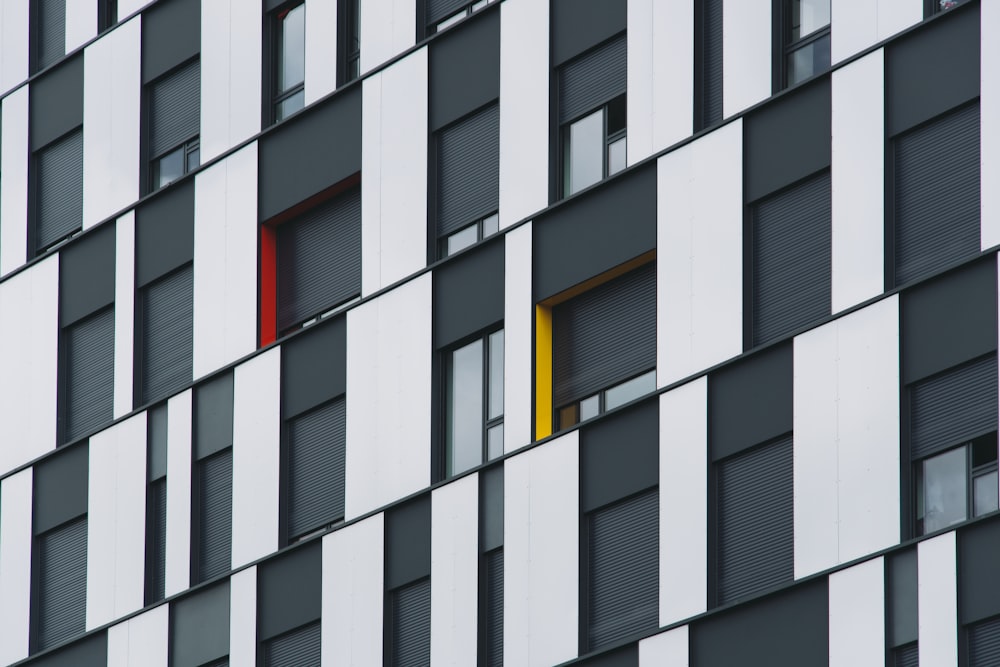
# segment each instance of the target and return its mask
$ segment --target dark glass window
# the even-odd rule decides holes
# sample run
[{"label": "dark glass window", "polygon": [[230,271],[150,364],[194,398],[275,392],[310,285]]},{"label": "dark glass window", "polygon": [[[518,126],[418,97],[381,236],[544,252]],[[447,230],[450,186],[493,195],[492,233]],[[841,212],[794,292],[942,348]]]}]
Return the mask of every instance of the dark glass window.
[{"label": "dark glass window", "polygon": [[149,105],[150,190],[155,190],[170,183],[198,167],[200,163],[199,135],[200,127],[200,61],[195,59],[150,84]]},{"label": "dark glass window", "polygon": [[273,119],[276,123],[304,107],[305,34],[305,3],[300,3],[279,10],[274,14]]},{"label": "dark glass window", "polygon": [[830,0],[783,0],[783,49],[782,60],[785,86],[792,86],[814,75],[829,69],[830,65]]},{"label": "dark glass window", "polygon": [[447,353],[445,362],[446,408],[445,414],[446,474],[450,476],[460,473],[503,454],[503,420],[504,406],[503,383],[504,359],[504,333],[501,329],[466,344]]},{"label": "dark glass window", "polygon": [[432,34],[444,30],[483,8],[496,0],[477,0],[473,2],[467,2],[467,0],[428,0],[427,6],[428,34]]}]

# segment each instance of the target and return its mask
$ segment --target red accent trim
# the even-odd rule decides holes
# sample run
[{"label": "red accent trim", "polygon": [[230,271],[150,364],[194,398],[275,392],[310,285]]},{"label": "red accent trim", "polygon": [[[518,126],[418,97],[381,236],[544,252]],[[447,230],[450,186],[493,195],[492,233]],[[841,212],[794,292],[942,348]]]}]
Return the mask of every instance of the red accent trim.
[{"label": "red accent trim", "polygon": [[276,267],[277,262],[276,231],[274,227],[266,224],[260,227],[261,232],[260,246],[261,250],[260,269],[260,348],[275,341],[277,337],[276,326],[276,282],[277,278]]}]

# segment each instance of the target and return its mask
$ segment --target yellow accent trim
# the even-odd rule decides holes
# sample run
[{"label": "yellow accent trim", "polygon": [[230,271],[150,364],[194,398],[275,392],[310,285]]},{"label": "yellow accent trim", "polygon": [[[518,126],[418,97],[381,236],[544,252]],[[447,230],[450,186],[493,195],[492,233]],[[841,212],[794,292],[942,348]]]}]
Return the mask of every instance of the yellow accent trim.
[{"label": "yellow accent trim", "polygon": [[536,303],[535,316],[536,344],[535,370],[536,374],[535,393],[536,398],[535,415],[536,419],[535,432],[535,439],[540,440],[552,434],[552,398],[553,394],[552,377],[552,312],[550,307]]}]

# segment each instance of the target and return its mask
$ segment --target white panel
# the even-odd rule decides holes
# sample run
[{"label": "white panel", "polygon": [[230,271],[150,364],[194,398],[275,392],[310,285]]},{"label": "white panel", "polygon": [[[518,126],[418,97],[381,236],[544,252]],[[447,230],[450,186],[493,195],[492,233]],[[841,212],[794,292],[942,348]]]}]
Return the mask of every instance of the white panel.
[{"label": "white panel", "polygon": [[383,576],[384,514],[378,514],[325,536],[322,549],[323,571],[322,621],[321,638],[323,667],[338,667],[343,664],[361,667],[383,667]]},{"label": "white panel", "polygon": [[172,398],[167,403],[168,437],[167,456],[167,482],[166,553],[165,592],[167,597],[187,589],[190,583],[191,496],[192,492],[191,471],[192,449],[192,390],[188,389]]},{"label": "white panel", "polygon": [[364,45],[360,54],[360,69],[363,73],[385,62],[414,45],[416,36],[416,0],[364,0],[360,5],[360,42]]},{"label": "white panel", "polygon": [[244,356],[256,349],[257,311],[257,146],[256,141],[197,175],[195,193],[193,356],[194,378],[200,377]]},{"label": "white panel", "polygon": [[500,229],[505,228],[548,206],[549,164],[549,60],[549,3],[535,0],[506,0],[501,6],[500,61],[500,123],[499,205]]},{"label": "white panel", "polygon": [[885,660],[885,602],[884,565],[883,558],[879,557],[832,574],[829,578],[829,667],[856,667],[864,665],[883,665]]},{"label": "white panel", "polygon": [[144,582],[147,460],[146,453],[147,418],[144,411],[91,437],[89,447],[86,629],[91,630],[142,608],[144,601]]},{"label": "white panel", "polygon": [[769,97],[772,90],[772,0],[723,0],[723,68],[724,73],[723,96],[724,117],[729,117]]},{"label": "white panel", "polygon": [[504,641],[505,663],[527,667],[547,667],[576,657],[578,648],[579,594],[579,430],[568,434],[508,460],[505,465],[504,550]]},{"label": "white panel", "polygon": [[657,382],[662,387],[741,353],[743,342],[742,232],[743,226],[742,120],[738,120],[658,159],[658,181],[657,246],[662,254],[657,264],[658,339]]},{"label": "white panel", "polygon": [[918,544],[918,637],[921,664],[939,667],[952,667],[957,665],[958,642],[957,631],[956,533],[952,531]]},{"label": "white panel", "polygon": [[[1000,3],[989,2],[980,4],[981,40],[980,132],[981,148],[981,183],[992,184],[1000,182],[1000,41],[996,37],[1000,32]],[[1000,244],[1000,193],[996,187],[982,187],[981,192],[981,243],[983,249]]]},{"label": "white panel", "polygon": [[58,286],[59,264],[58,256],[52,256],[0,284],[0,313],[17,313],[17,326],[0,326],[0,378],[18,378],[16,382],[0,382],[0,444],[0,474],[5,473],[55,448],[56,443],[58,334]]},{"label": "white panel", "polygon": [[832,78],[832,311],[838,312],[882,293],[884,285],[884,160],[885,150],[884,117],[884,52],[880,49],[834,72]]},{"label": "white panel", "polygon": [[108,667],[167,667],[169,606],[163,604],[108,629]]},{"label": "white panel", "polygon": [[532,263],[532,224],[530,221],[505,236],[505,309],[504,332],[504,451],[508,453],[531,442],[532,430],[532,411],[533,309],[531,267]]},{"label": "white panel", "polygon": [[4,0],[0,5],[0,93],[5,92],[27,79],[29,66],[29,0]]},{"label": "white panel", "polygon": [[155,1],[156,0],[117,0],[119,18],[126,18],[139,10]]},{"label": "white panel", "polygon": [[84,50],[84,139],[83,228],[89,228],[135,201],[139,193],[139,155],[141,80],[141,18],[138,17],[112,30]]},{"label": "white panel", "polygon": [[256,565],[234,574],[230,579],[230,642],[229,665],[257,665],[257,639],[256,635],[257,621],[256,617],[257,603],[257,578]]},{"label": "white panel", "polygon": [[664,626],[703,612],[707,609],[707,503],[708,457],[707,430],[707,377],[704,376],[660,396],[660,446],[659,577],[659,625]]},{"label": "white panel", "polygon": [[835,64],[923,20],[923,3],[919,0],[869,0],[865,2],[854,0],[831,0],[831,61]]},{"label": "white panel", "polygon": [[33,470],[28,468],[0,481],[0,663],[9,664],[29,656],[29,624],[30,614],[32,542],[32,502]]},{"label": "white panel", "polygon": [[349,520],[430,485],[430,472],[431,334],[431,274],[427,273],[348,312],[347,321],[346,487],[345,514]]},{"label": "white panel", "polygon": [[114,315],[115,319],[114,378],[114,418],[119,418],[129,413],[133,408],[134,359],[135,285],[135,214],[133,209],[117,219],[116,224],[115,299]]},{"label": "white panel", "polygon": [[[2,128],[0,134],[3,138],[0,156],[0,172],[3,176],[0,180],[0,275],[6,274],[25,263],[27,250],[28,162],[29,89],[26,85],[2,99]],[[0,50],[7,45],[0,41]],[[6,10],[0,8],[0,14]]]},{"label": "white panel", "polygon": [[427,49],[423,48],[363,81],[362,172],[378,176],[362,180],[362,294],[371,294],[426,266],[427,221]]},{"label": "white panel", "polygon": [[640,641],[638,646],[639,656],[639,667],[689,667],[689,626],[685,625],[653,636]]},{"label": "white panel", "polygon": [[431,665],[461,667],[476,664],[478,641],[477,624],[478,614],[479,524],[479,487],[477,474],[473,474],[432,491],[431,555]]},{"label": "white panel", "polygon": [[310,104],[330,93],[336,89],[338,29],[336,0],[308,0],[307,19],[305,23],[305,75],[304,96],[305,104]]},{"label": "white panel", "polygon": [[278,549],[279,530],[280,406],[280,346],[274,348],[236,367],[234,374],[234,391],[232,557],[232,566],[236,568],[262,557]]},{"label": "white panel", "polygon": [[628,132],[627,163],[632,165],[691,135],[693,129],[694,3],[684,0],[628,0],[628,89],[627,122]]},{"label": "white panel", "polygon": [[65,23],[66,27],[65,46],[65,52],[68,54],[97,36],[98,21],[97,12],[97,4],[92,0],[66,0],[66,6]]}]

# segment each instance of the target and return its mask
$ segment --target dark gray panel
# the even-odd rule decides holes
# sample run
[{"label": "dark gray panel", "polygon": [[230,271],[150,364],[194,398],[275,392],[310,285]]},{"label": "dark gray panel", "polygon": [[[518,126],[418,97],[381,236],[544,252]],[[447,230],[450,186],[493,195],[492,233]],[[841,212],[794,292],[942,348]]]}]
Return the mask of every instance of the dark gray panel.
[{"label": "dark gray panel", "polygon": [[166,153],[198,135],[200,126],[200,99],[201,95],[200,60],[193,60],[153,83],[150,95],[149,152],[152,158]]},{"label": "dark gray panel", "polygon": [[65,54],[66,26],[66,0],[35,0],[36,12],[35,18],[37,22],[34,33],[36,58],[34,70],[36,71],[55,63]]},{"label": "dark gray panel", "polygon": [[64,450],[56,456],[49,457],[35,466],[33,472],[33,534],[38,535],[87,512],[88,501],[89,448],[86,443],[80,443]]},{"label": "dark gray panel", "polygon": [[577,663],[577,667],[639,667],[638,643],[634,643],[624,647]]},{"label": "dark gray panel", "polygon": [[385,527],[386,589],[390,590],[430,575],[430,555],[431,504],[430,493],[424,495],[403,505],[386,512]]},{"label": "dark gray panel", "polygon": [[968,629],[969,667],[988,667],[1000,664],[1000,618],[995,618],[990,620],[978,623]]},{"label": "dark gray panel", "polygon": [[189,265],[145,287],[140,294],[142,347],[141,368],[141,405],[170,395],[188,385],[192,380],[193,366],[193,267]]},{"label": "dark gray panel", "polygon": [[344,316],[318,324],[282,345],[282,415],[287,419],[344,393],[346,389],[346,326]]},{"label": "dark gray panel", "polygon": [[147,604],[164,599],[165,595],[167,498],[165,477],[150,484],[149,500],[151,507],[149,512],[150,522],[150,536],[148,547],[151,552],[147,556],[148,577]]},{"label": "dark gray panel", "polygon": [[219,584],[180,599],[170,604],[170,641],[171,667],[200,667],[206,663],[229,654],[230,622],[230,585],[228,579]]},{"label": "dark gray panel", "polygon": [[653,399],[584,428],[581,435],[581,510],[587,512],[658,484],[659,478],[659,412],[657,399]]},{"label": "dark gray panel", "polygon": [[149,452],[149,482],[166,476],[167,466],[167,407],[165,402],[148,410],[147,415],[148,424],[147,429]]},{"label": "dark gray panel", "polygon": [[893,667],[919,667],[919,646],[917,642],[914,642],[905,646],[895,649],[892,653],[892,663]]},{"label": "dark gray panel", "polygon": [[659,554],[658,541],[659,494],[655,488],[593,513],[588,518],[587,609],[587,641],[589,650],[596,650],[658,627],[659,599]]},{"label": "dark gray panel", "polygon": [[320,541],[315,541],[309,545],[295,549],[285,555],[262,564],[259,571],[258,614],[259,637],[263,640],[272,638],[320,618],[322,590],[318,584],[322,578],[322,550]]},{"label": "dark gray panel", "polygon": [[486,469],[480,473],[480,494],[481,520],[480,527],[481,533],[480,542],[483,553],[502,546],[504,542],[504,470],[502,464]]},{"label": "dark gray panel", "polygon": [[83,147],[82,130],[77,130],[35,154],[36,166],[34,248],[39,252],[81,228],[83,205]]},{"label": "dark gray panel", "polygon": [[298,416],[288,422],[288,536],[294,538],[307,534],[344,518],[345,485],[346,427],[345,397],[340,397],[321,407]]},{"label": "dark gray panel", "polygon": [[625,35],[620,35],[560,68],[558,76],[558,122],[562,124],[576,119],[626,92],[627,84],[627,44]]},{"label": "dark gray panel", "polygon": [[438,237],[444,237],[496,211],[499,204],[499,105],[492,104],[437,133],[435,138],[436,154],[436,232]]},{"label": "dark gray panel", "polygon": [[887,135],[892,136],[978,96],[980,89],[980,11],[978,3],[972,3],[966,8],[949,11],[948,15],[889,45],[886,50],[886,109]]},{"label": "dark gray panel", "polygon": [[747,117],[745,128],[745,200],[750,203],[831,165],[831,92],[829,76],[816,82],[809,84],[768,104]]},{"label": "dark gray panel", "polygon": [[503,663],[504,577],[504,568],[503,549],[499,548],[487,554],[486,559],[486,628],[485,667],[502,667]]},{"label": "dark gray panel", "polygon": [[557,66],[597,44],[626,29],[627,19],[627,0],[552,0],[552,65]]},{"label": "dark gray panel", "polygon": [[917,554],[916,549],[908,549],[892,555],[887,559],[888,577],[888,611],[887,640],[890,648],[914,642],[918,639]]},{"label": "dark gray panel", "polygon": [[468,0],[426,0],[426,11],[427,23],[430,25],[438,22],[459,10],[469,4]]},{"label": "dark gray panel", "polygon": [[164,190],[158,191],[156,195],[146,201],[136,210],[136,286],[141,287],[153,280],[193,260],[194,200],[194,180],[190,179]]},{"label": "dark gray panel", "polygon": [[997,554],[1000,554],[1000,524],[996,520],[983,523],[978,523],[959,532],[958,536],[959,580],[959,623],[964,624],[973,623],[1000,613],[1000,577],[997,577]]},{"label": "dark gray panel", "polygon": [[709,448],[712,462],[719,460],[791,431],[793,426],[793,346],[789,343],[771,347],[761,353],[752,355],[734,364],[730,364],[709,376]]},{"label": "dark gray panel", "polygon": [[66,648],[34,660],[30,663],[30,667],[107,667],[107,632],[101,631],[77,642]]},{"label": "dark gray panel", "polygon": [[261,220],[267,220],[359,172],[361,168],[361,88],[357,86],[303,112],[263,137],[259,143],[259,215]]},{"label": "dark gray panel", "polygon": [[197,546],[194,581],[200,582],[228,572],[231,564],[232,524],[232,493],[233,453],[231,447],[197,463],[197,480]]},{"label": "dark gray panel", "polygon": [[703,59],[702,68],[702,126],[707,127],[722,120],[723,116],[723,0],[702,0],[702,39],[703,49],[701,55]]},{"label": "dark gray panel", "polygon": [[195,459],[201,459],[213,453],[229,447],[233,444],[233,373],[229,371],[197,387],[195,391],[194,412],[194,447]]},{"label": "dark gray panel", "polygon": [[114,302],[115,288],[115,257],[116,249],[115,226],[108,224],[97,229],[60,251],[60,326],[66,326]]},{"label": "dark gray panel", "polygon": [[30,150],[35,151],[77,127],[83,123],[83,74],[84,67],[83,54],[80,53],[53,70],[32,81],[29,88],[30,106]]},{"label": "dark gray panel", "polygon": [[35,630],[35,650],[44,650],[83,633],[86,627],[87,551],[87,516],[82,516],[37,538],[37,561],[39,569],[37,599],[37,626]]},{"label": "dark gray panel", "polygon": [[997,361],[996,355],[990,355],[912,385],[909,390],[911,459],[915,461],[996,430],[998,419]]},{"label": "dark gray panel", "polygon": [[321,623],[317,621],[310,624],[294,630],[266,642],[264,646],[264,667],[320,667],[321,661]]},{"label": "dark gray panel", "polygon": [[66,347],[65,394],[63,441],[68,442],[85,435],[92,433],[113,420],[114,380],[114,308],[108,308],[78,322],[66,329],[64,343]]},{"label": "dark gray panel", "polygon": [[144,84],[150,82],[179,64],[200,53],[201,41],[201,0],[160,0],[149,10],[142,14],[142,80]]},{"label": "dark gray panel", "polygon": [[394,667],[430,667],[430,622],[431,582],[428,577],[395,591],[392,596],[392,660],[390,664]]},{"label": "dark gray panel", "polygon": [[977,256],[980,251],[980,109],[977,101],[896,138],[893,143],[894,205],[894,253],[895,285],[901,285],[925,276],[963,259]]},{"label": "dark gray panel", "polygon": [[535,301],[543,300],[656,248],[656,175],[655,164],[646,168],[631,172],[581,196],[572,199],[535,219],[533,225],[533,289]]},{"label": "dark gray panel", "polygon": [[504,319],[504,290],[505,268],[504,241],[502,236],[477,249],[450,260],[433,271],[433,331],[435,348],[440,349],[472,334],[490,327]]},{"label": "dark gray panel", "polygon": [[[433,132],[474,110],[499,97],[500,14],[498,10],[481,12],[482,13],[431,42],[429,54],[429,130]],[[462,5],[466,0],[458,0]]]}]

